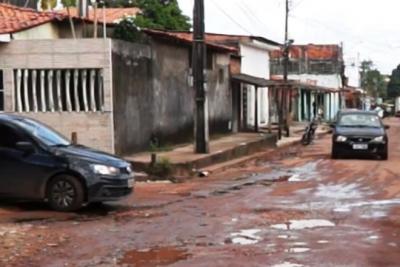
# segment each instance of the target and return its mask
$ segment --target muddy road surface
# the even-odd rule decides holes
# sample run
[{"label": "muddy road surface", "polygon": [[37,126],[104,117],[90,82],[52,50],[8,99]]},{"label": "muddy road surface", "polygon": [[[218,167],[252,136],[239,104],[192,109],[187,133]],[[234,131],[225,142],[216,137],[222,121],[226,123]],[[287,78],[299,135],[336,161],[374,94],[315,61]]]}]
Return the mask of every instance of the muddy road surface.
[{"label": "muddy road surface", "polygon": [[279,150],[271,150],[253,160],[204,178],[195,179],[184,183],[138,183],[135,195],[121,202],[87,207],[78,213],[60,213],[48,211],[44,205],[32,203],[2,203],[0,209],[0,266],[235,266],[281,266],[286,267],[309,266],[400,266],[400,137],[400,119],[391,119],[389,160],[361,159],[330,160],[330,135],[321,137],[308,147],[295,146]]}]

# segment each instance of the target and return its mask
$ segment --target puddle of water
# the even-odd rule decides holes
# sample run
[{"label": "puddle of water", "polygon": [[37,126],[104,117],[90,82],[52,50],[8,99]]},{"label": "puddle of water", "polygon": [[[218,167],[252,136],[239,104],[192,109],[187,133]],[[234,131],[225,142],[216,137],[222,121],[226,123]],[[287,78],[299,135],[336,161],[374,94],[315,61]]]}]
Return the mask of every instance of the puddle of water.
[{"label": "puddle of water", "polygon": [[335,208],[334,211],[334,212],[341,213],[347,213],[351,211],[351,209],[346,207],[337,207],[339,208]]},{"label": "puddle of water", "polygon": [[323,160],[318,160],[320,161],[312,162],[308,163],[302,166],[290,169],[272,168],[273,170],[272,172],[268,173],[259,174],[251,178],[255,181],[261,181],[261,180],[273,182],[281,182],[285,181],[294,182],[299,182],[308,181],[317,177],[318,175],[318,165]]},{"label": "puddle of water", "polygon": [[291,248],[287,249],[287,252],[290,253],[304,253],[310,251],[310,248],[304,247],[294,247],[296,248]]},{"label": "puddle of water", "polygon": [[233,244],[246,245],[250,245],[258,243],[261,239],[257,234],[262,231],[258,229],[249,229],[245,230],[241,230],[240,232],[234,233],[231,234],[231,240]]},{"label": "puddle of water", "polygon": [[285,262],[271,266],[274,267],[303,267],[304,265],[294,263],[288,262]]},{"label": "puddle of water", "polygon": [[290,220],[288,223],[284,224],[275,224],[270,227],[276,229],[281,230],[296,230],[309,229],[323,227],[332,227],[336,225],[334,223],[327,220],[324,220],[315,219],[311,220]]},{"label": "puddle of water", "polygon": [[330,242],[326,240],[320,240],[316,242],[319,244],[327,244]]},{"label": "puddle of water", "polygon": [[154,267],[159,266],[168,265],[184,260],[188,259],[191,255],[187,251],[183,249],[179,249],[175,247],[164,247],[162,248],[158,248],[142,250],[134,250],[126,252],[122,259],[119,262],[119,264],[126,264],[130,266],[141,267]]},{"label": "puddle of water", "polygon": [[371,211],[364,212],[360,217],[364,219],[365,219],[382,218],[387,216],[387,213],[385,211],[381,210],[369,210]]},{"label": "puddle of water", "polygon": [[371,240],[375,240],[379,239],[379,236],[373,235],[374,236],[369,236],[368,239]]},{"label": "puddle of water", "polygon": [[300,175],[298,174],[294,174],[296,175],[292,175],[288,180],[290,182],[298,182],[303,181],[300,177]]},{"label": "puddle of water", "polygon": [[351,183],[353,184],[334,184],[322,185],[324,184],[319,185],[315,194],[317,197],[321,197],[337,199],[357,199],[361,198],[365,195],[359,190],[360,186],[357,184]]},{"label": "puddle of water", "polygon": [[308,181],[318,176],[318,166],[321,161],[320,159],[319,161],[311,162],[299,167],[295,168],[289,171],[294,174],[289,178],[289,182],[301,182]]},{"label": "puddle of water", "polygon": [[[389,200],[384,200],[366,201],[358,202],[354,203],[344,204],[338,207],[333,210],[335,212],[350,212],[352,208],[359,208],[363,207],[370,206],[373,208],[381,208],[394,205],[399,205],[400,203],[400,199],[393,199]],[[382,210],[375,211],[375,213],[371,212],[369,215],[372,216],[382,217],[386,216],[385,212]],[[363,215],[368,216],[368,214]]]}]

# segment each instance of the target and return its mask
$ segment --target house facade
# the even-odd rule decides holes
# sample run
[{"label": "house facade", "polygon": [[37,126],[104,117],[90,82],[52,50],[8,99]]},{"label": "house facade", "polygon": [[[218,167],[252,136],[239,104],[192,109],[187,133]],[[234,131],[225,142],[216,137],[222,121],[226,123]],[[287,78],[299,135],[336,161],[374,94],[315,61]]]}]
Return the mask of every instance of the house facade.
[{"label": "house facade", "polygon": [[[241,74],[263,79],[270,80],[270,53],[280,48],[280,44],[271,40],[262,37],[238,35],[210,34],[206,34],[206,38],[211,42],[230,46],[237,49],[237,53],[231,58],[232,74]],[[253,129],[255,125],[266,126],[270,123],[270,108],[273,104],[272,97],[268,88],[264,87],[258,88],[254,85],[242,83],[233,83],[232,86],[234,119],[233,120],[233,127],[234,131],[240,131]]]},{"label": "house facade", "polygon": [[[68,137],[74,135],[78,137],[78,142],[104,151],[123,155],[149,149],[151,138],[156,138],[166,144],[190,141],[193,135],[194,101],[194,92],[190,85],[191,47],[192,42],[186,39],[168,35],[162,32],[147,32],[147,43],[130,43],[106,38],[90,39],[62,39],[63,35],[58,34],[64,30],[63,18],[51,13],[38,12],[0,4],[0,13],[11,14],[20,19],[9,28],[6,20],[0,22],[0,36],[4,37],[0,45],[0,112],[13,113],[31,117],[52,127]],[[231,96],[229,74],[230,54],[236,50],[224,46],[208,43],[207,47],[210,60],[208,66],[208,87],[210,127],[210,133],[222,133],[231,131]],[[30,34],[38,30],[42,35]]]},{"label": "house facade", "polygon": [[[297,93],[296,112],[296,119],[301,120],[299,121],[312,119],[315,109],[322,108],[324,112],[325,119],[329,120],[333,119],[337,112],[342,106],[342,99],[341,89],[344,83],[344,65],[342,48],[338,45],[318,45],[311,44],[307,45],[294,45],[290,47],[289,55],[288,74],[288,79],[311,85],[329,88],[329,92],[322,92],[299,89]],[[284,60],[282,50],[277,50],[272,53],[271,64],[271,75],[276,79],[282,79],[283,75],[283,68]]]}]

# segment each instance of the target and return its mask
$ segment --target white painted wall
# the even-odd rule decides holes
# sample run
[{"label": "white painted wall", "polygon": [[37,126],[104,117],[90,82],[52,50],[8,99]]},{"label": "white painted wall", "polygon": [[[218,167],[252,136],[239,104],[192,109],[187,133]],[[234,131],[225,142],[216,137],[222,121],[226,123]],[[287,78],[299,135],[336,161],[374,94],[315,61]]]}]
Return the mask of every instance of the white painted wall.
[{"label": "white painted wall", "polygon": [[290,74],[289,76],[288,74],[288,79],[293,80],[298,80],[302,82],[306,83],[309,81],[315,81],[318,83],[315,85],[326,87],[338,89],[342,87],[342,81],[340,75],[334,74],[326,75],[308,74],[304,74],[296,75]]},{"label": "white painted wall", "polygon": [[[342,81],[340,75],[336,74],[324,75],[311,74],[307,74],[295,75],[291,74],[287,77],[291,80],[297,80],[301,82],[307,83],[312,81],[316,81],[316,85],[330,88],[334,89],[338,89],[342,87]],[[325,109],[324,111],[326,119],[333,119],[335,115],[340,108],[340,103],[339,99],[340,97],[339,93],[331,93],[331,98],[328,98],[326,94],[325,99]],[[327,106],[329,99],[331,100],[329,103],[329,107]],[[310,102],[313,103],[313,100]],[[328,115],[331,114],[331,116]]]},{"label": "white painted wall", "polygon": [[59,35],[58,28],[51,22],[19,32],[12,34],[12,38],[15,40],[30,40],[35,39],[33,40],[48,39],[59,39]]},{"label": "white painted wall", "polygon": [[[270,66],[269,47],[260,43],[242,43],[240,46],[241,55],[242,57],[241,68],[241,72],[245,74],[250,75],[261,78],[268,79],[270,78]],[[268,124],[269,110],[268,88],[258,88],[258,115],[259,125],[264,125]],[[248,92],[248,104],[247,102],[248,112],[247,116],[248,118],[248,122],[252,125],[254,125],[254,121],[255,107],[254,103],[255,101],[255,90],[252,85],[251,88]]]}]

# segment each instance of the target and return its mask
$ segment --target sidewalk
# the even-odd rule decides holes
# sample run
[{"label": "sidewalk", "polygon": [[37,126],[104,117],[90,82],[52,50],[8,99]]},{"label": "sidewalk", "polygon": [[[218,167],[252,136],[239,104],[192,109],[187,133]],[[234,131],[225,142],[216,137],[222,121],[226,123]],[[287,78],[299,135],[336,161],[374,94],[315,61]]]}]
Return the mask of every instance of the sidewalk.
[{"label": "sidewalk", "polygon": [[[193,144],[178,146],[167,152],[156,152],[156,160],[167,159],[173,170],[172,176],[181,177],[192,176],[202,170],[212,170],[214,165],[215,167],[228,165],[229,167],[230,163],[241,162],[241,159],[245,160],[253,154],[264,151],[268,148],[281,147],[285,147],[299,144],[302,136],[308,123],[296,123],[290,127],[291,137],[284,137],[278,141],[275,131],[271,134],[265,129],[261,129],[261,133],[238,133],[225,136],[210,141],[210,154],[198,154],[194,153],[194,148]],[[145,152],[124,157],[126,160],[132,163],[133,167],[136,172],[146,171],[151,164],[152,152]],[[331,129],[326,125],[320,125],[316,131],[316,135],[326,134]]]},{"label": "sidewalk", "polygon": [[[172,165],[175,175],[179,176],[190,175],[195,171],[208,166],[228,161],[254,153],[261,151],[268,147],[276,147],[277,138],[275,134],[261,133],[238,133],[219,138],[215,140],[210,141],[210,154],[195,154],[193,144],[177,147],[170,151],[157,153],[157,159],[167,158]],[[145,152],[125,157],[125,159],[132,163],[135,171],[144,171],[151,163],[151,152]]]}]

